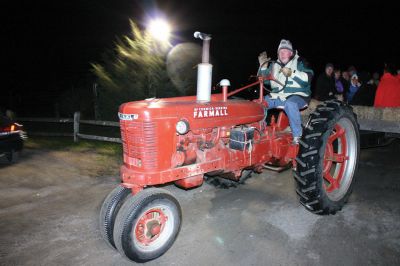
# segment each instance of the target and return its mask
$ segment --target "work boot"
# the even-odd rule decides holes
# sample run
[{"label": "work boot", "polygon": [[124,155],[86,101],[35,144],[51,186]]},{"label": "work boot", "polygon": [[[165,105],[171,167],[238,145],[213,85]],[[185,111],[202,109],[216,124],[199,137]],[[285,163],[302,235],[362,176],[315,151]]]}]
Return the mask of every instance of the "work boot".
[{"label": "work boot", "polygon": [[291,128],[289,127],[291,126],[287,126],[283,131],[284,132],[292,132]]},{"label": "work boot", "polygon": [[296,136],[298,137],[293,137],[293,139],[292,144],[296,145],[300,143],[299,142],[301,138],[301,136]]}]

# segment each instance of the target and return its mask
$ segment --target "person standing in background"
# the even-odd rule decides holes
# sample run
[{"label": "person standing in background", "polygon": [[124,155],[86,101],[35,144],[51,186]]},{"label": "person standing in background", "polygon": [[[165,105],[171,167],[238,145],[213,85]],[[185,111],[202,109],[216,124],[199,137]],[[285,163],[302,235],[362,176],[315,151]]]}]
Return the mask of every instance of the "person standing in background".
[{"label": "person standing in background", "polygon": [[346,99],[349,104],[351,104],[354,96],[357,92],[361,86],[361,82],[360,84],[358,76],[357,74],[353,74],[350,81],[350,85],[348,93]]},{"label": "person standing in background", "polygon": [[375,107],[400,107],[400,79],[397,74],[395,70],[396,68],[391,64],[385,64],[384,73],[381,79],[377,89],[374,104]]},{"label": "person standing in background", "polygon": [[330,63],[326,64],[324,72],[320,74],[317,80],[314,94],[314,98],[320,101],[324,101],[329,99],[333,99],[336,92],[335,81],[333,75],[334,66]]},{"label": "person standing in background", "polygon": [[344,95],[344,87],[341,75],[341,70],[339,69],[335,69],[334,72],[335,85],[336,89],[336,93],[337,97],[336,98],[342,101],[344,100],[343,93]]}]

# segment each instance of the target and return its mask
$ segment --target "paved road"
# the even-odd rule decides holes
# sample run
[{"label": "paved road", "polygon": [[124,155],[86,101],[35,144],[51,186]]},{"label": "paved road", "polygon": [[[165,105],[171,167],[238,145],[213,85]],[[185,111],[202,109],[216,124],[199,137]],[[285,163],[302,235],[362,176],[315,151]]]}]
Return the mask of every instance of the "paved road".
[{"label": "paved road", "polygon": [[[345,208],[335,216],[317,216],[306,211],[298,202],[294,189],[294,181],[289,170],[282,173],[267,172],[254,176],[239,188],[219,189],[207,184],[199,188],[186,192],[175,187],[169,186],[183,206],[183,227],[175,244],[164,256],[146,264],[151,265],[400,265],[400,140],[387,147],[362,150],[360,167],[354,192]],[[102,200],[118,181],[117,177],[94,176],[100,162],[93,153],[78,154],[70,152],[26,149],[19,164],[11,166],[0,166],[0,265],[132,265],[104,243],[98,230],[97,218]]]}]

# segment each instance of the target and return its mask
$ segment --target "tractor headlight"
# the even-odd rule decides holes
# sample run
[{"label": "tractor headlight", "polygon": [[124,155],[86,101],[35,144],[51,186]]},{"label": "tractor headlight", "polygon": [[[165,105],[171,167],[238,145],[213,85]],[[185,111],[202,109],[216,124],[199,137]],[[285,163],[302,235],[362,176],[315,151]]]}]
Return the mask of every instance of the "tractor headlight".
[{"label": "tractor headlight", "polygon": [[176,125],[176,129],[177,133],[181,135],[186,134],[189,130],[189,122],[185,120],[181,119],[183,120],[178,121]]}]

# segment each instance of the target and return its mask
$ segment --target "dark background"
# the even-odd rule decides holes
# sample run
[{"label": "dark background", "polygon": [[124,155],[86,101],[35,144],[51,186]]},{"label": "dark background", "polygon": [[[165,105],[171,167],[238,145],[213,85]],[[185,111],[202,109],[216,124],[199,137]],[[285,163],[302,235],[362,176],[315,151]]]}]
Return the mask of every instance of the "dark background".
[{"label": "dark background", "polygon": [[101,54],[114,46],[115,38],[130,33],[129,19],[132,19],[144,28],[147,20],[157,15],[163,15],[173,25],[173,44],[190,41],[202,44],[193,38],[193,32],[197,30],[212,34],[211,49],[214,68],[214,83],[223,78],[229,78],[235,87],[248,83],[249,76],[256,73],[258,65],[257,55],[265,50],[275,59],[277,46],[282,38],[291,40],[296,50],[309,61],[316,74],[322,72],[327,61],[342,69],[354,64],[358,70],[382,72],[385,62],[399,63],[399,44],[397,40],[400,32],[398,10],[392,4],[381,1],[372,2],[326,1],[242,1],[235,3],[231,1],[145,1],[73,0],[69,1],[15,1],[6,4],[2,7],[3,15],[2,62],[3,66],[0,104],[2,109],[11,108],[22,115],[45,113],[52,109],[53,100],[72,87],[91,87],[95,80],[90,71],[90,62],[101,62]]}]

